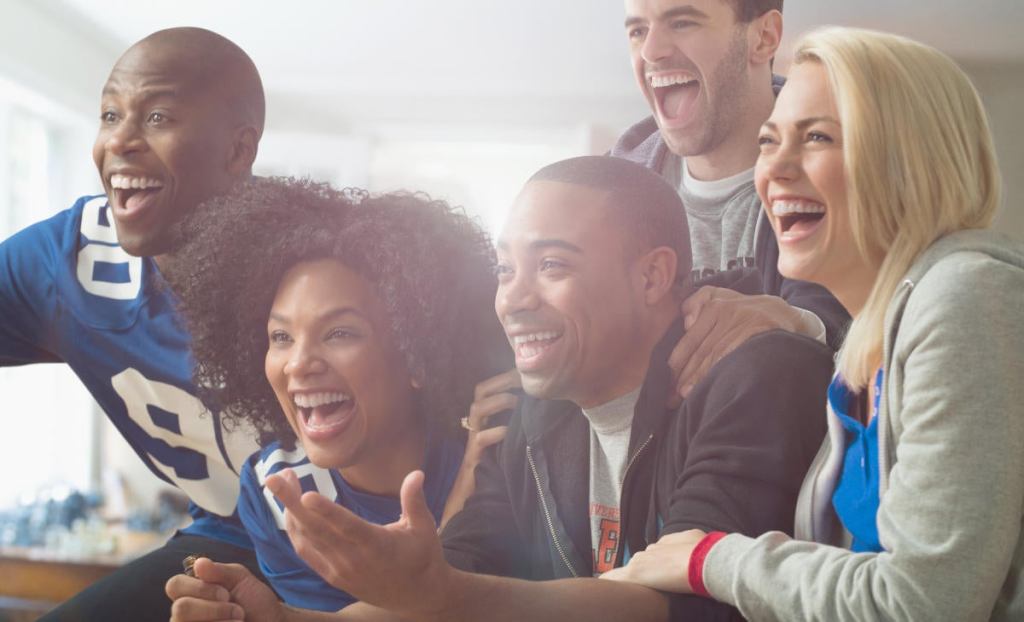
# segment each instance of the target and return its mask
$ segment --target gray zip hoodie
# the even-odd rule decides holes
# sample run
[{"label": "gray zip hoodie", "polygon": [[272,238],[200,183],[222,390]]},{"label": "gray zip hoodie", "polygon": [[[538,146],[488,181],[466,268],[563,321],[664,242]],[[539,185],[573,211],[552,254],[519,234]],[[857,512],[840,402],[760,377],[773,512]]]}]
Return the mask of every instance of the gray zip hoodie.
[{"label": "gray zip hoodie", "polygon": [[1021,537],[1024,518],[1024,330],[1020,325],[1024,304],[1024,245],[987,231],[958,231],[935,242],[913,265],[888,307],[885,324],[884,355],[885,380],[879,417],[880,504],[877,521],[883,553],[854,553],[841,547],[849,540],[830,503],[842,465],[844,438],[840,422],[830,413],[829,433],[803,485],[797,508],[794,540],[778,532],[755,538],[731,534],[714,546],[704,565],[705,584],[716,599],[733,604],[750,620],[1024,620],[1024,541]]}]

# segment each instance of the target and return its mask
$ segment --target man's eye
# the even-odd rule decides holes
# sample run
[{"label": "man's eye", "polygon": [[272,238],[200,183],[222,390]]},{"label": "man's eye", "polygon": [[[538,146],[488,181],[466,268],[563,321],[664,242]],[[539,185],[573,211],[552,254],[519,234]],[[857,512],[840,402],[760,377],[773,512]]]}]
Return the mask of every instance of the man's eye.
[{"label": "man's eye", "polygon": [[168,117],[164,114],[160,112],[151,112],[147,118],[147,122],[155,124],[159,124],[167,121]]},{"label": "man's eye", "polygon": [[102,111],[100,118],[101,122],[106,123],[112,123],[116,122],[117,118],[116,112],[108,111]]},{"label": "man's eye", "polygon": [[697,25],[697,22],[690,20],[676,20],[671,23],[671,27],[676,30],[685,29]]},{"label": "man's eye", "polygon": [[646,29],[641,27],[636,27],[627,30],[627,37],[630,39],[635,39],[642,38],[646,33]]}]

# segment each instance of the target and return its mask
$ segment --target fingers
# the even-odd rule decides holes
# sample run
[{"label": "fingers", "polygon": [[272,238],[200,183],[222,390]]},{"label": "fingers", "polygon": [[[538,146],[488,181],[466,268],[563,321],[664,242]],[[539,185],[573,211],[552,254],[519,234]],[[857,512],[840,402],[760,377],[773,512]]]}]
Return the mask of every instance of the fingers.
[{"label": "fingers", "polygon": [[171,609],[171,622],[216,622],[228,620],[244,620],[244,611],[239,605],[228,602],[218,602],[189,597],[174,600]]},{"label": "fingers", "polygon": [[434,532],[436,528],[435,518],[429,508],[423,491],[424,473],[418,470],[407,475],[402,484],[400,492],[400,498],[402,509],[402,516],[412,530],[424,529]]},{"label": "fingers", "polygon": [[230,596],[228,590],[221,586],[196,577],[192,577],[182,574],[171,576],[165,585],[165,592],[171,600],[187,597],[211,601],[226,602],[230,600]]},{"label": "fingers", "polygon": [[487,429],[480,432],[475,435],[474,441],[480,450],[484,449],[499,442],[505,438],[508,430],[508,426],[499,426]]},{"label": "fingers", "polygon": [[199,558],[193,567],[196,578],[211,584],[222,586],[226,601],[228,592],[233,590],[242,582],[253,575],[246,567],[239,564],[227,564],[215,562],[207,558]]},{"label": "fingers", "polygon": [[521,388],[521,380],[517,370],[513,369],[492,377],[477,384],[475,388],[474,401],[478,401],[488,396],[503,392],[507,392],[514,388]]},{"label": "fingers", "polygon": [[482,431],[486,425],[488,418],[493,415],[500,412],[516,408],[519,398],[515,394],[504,392],[490,395],[476,400],[470,405],[469,416],[470,427],[475,431]]},{"label": "fingers", "polygon": [[268,477],[265,484],[275,497],[285,505],[286,509],[292,509],[299,506],[299,499],[302,494],[301,487],[295,474],[289,469],[285,469]]}]

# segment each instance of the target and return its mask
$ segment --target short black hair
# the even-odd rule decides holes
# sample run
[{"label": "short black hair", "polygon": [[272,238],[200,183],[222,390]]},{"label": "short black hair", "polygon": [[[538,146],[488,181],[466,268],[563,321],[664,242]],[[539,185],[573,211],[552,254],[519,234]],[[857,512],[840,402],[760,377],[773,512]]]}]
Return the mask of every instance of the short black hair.
[{"label": "short black hair", "polygon": [[373,196],[357,188],[337,191],[324,184],[287,178],[255,178],[230,194],[204,203],[181,223],[183,243],[164,274],[176,295],[193,340],[194,376],[201,398],[208,406],[219,409],[227,421],[245,420],[259,431],[261,445],[276,439],[289,449],[296,439],[264,374],[264,359],[268,348],[267,319],[281,279],[297,263],[333,258],[356,272],[376,289],[385,309],[393,337],[411,376],[424,379],[417,398],[417,413],[425,418],[427,428],[448,436],[462,434],[458,419],[467,414],[477,382],[511,368],[511,351],[492,308],[496,289],[493,248],[487,235],[460,210],[422,194],[396,193]]},{"label": "short black hair", "polygon": [[727,0],[732,7],[736,16],[737,22],[746,24],[750,22],[754,19],[772,10],[777,10],[781,13],[783,9],[783,0]]},{"label": "short black hair", "polygon": [[659,175],[643,166],[624,159],[606,156],[582,156],[555,162],[540,169],[527,181],[554,181],[593,188],[608,192],[607,204],[617,224],[630,233],[632,246],[640,254],[663,246],[673,249],[677,256],[677,284],[682,284],[689,277],[692,266],[692,253],[686,213],[678,192]]}]

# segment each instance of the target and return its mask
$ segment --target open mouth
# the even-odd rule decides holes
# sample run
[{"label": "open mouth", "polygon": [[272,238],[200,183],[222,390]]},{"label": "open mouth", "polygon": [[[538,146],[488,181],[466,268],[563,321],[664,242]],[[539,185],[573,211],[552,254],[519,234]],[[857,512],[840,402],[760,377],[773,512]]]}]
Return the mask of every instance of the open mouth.
[{"label": "open mouth", "polygon": [[164,185],[162,181],[154,178],[119,174],[113,174],[108,181],[113,194],[112,201],[115,207],[120,208],[118,211],[121,218],[130,217],[142,212],[155,201],[155,197],[162,190]]},{"label": "open mouth", "polygon": [[541,364],[545,356],[554,344],[560,340],[563,334],[561,331],[538,331],[530,333],[522,333],[510,337],[515,354],[517,368],[521,371],[529,371]]},{"label": "open mouth", "polygon": [[825,217],[826,209],[823,204],[806,200],[778,200],[772,203],[772,214],[778,221],[780,237],[797,238],[808,234],[815,230]]},{"label": "open mouth", "polygon": [[321,440],[339,433],[346,427],[351,420],[355,404],[354,399],[345,393],[337,392],[322,392],[318,393],[296,393],[292,395],[292,399],[298,413],[301,424],[306,436],[314,440]]},{"label": "open mouth", "polygon": [[686,72],[660,72],[646,75],[655,100],[657,111],[662,120],[670,122],[681,122],[687,120],[692,114],[700,89],[700,83],[694,75]]}]

